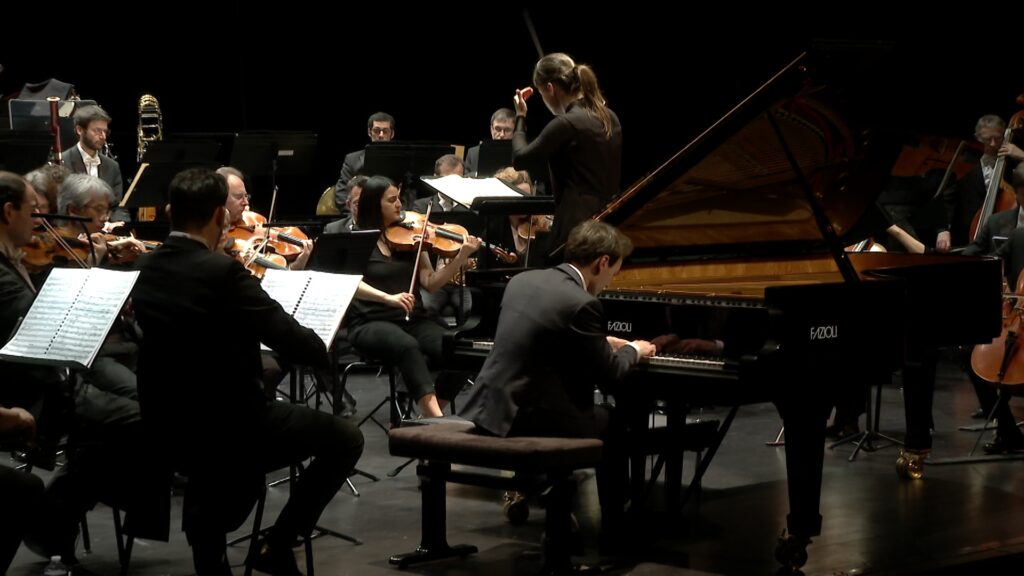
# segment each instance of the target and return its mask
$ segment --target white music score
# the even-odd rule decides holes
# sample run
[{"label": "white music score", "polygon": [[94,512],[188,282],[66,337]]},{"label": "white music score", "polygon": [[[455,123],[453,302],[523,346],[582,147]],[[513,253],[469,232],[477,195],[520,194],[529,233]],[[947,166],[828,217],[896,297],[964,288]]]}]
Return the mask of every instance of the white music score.
[{"label": "white music score", "polygon": [[65,366],[86,369],[91,366],[113,323],[121,312],[138,276],[138,271],[114,271],[97,268],[85,269],[70,269],[56,268],[51,272],[13,338],[0,351],[0,359],[18,362]]}]

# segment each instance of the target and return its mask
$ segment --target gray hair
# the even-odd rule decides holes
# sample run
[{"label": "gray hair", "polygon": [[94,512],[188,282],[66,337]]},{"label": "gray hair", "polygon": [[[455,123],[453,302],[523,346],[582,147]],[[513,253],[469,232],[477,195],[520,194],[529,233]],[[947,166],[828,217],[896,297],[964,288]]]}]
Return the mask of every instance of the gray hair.
[{"label": "gray hair", "polygon": [[57,202],[59,214],[68,214],[68,208],[72,206],[79,210],[89,203],[97,193],[102,194],[111,205],[116,199],[109,184],[97,177],[84,174],[72,174],[66,179],[59,190]]},{"label": "gray hair", "polygon": [[983,116],[976,122],[975,135],[978,135],[983,128],[995,128],[999,130],[1004,130],[1006,125],[1003,119],[996,115],[989,114]]}]

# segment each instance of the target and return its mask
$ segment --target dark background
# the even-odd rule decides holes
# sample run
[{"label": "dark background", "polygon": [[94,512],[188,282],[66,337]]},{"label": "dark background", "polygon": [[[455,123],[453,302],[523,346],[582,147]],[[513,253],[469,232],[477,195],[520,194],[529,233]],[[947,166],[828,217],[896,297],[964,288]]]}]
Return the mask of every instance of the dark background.
[{"label": "dark background", "polygon": [[[488,136],[488,118],[497,107],[510,106],[514,88],[528,86],[537,55],[521,9],[439,4],[403,11],[390,2],[330,6],[345,17],[327,18],[325,4],[294,0],[260,11],[243,2],[190,1],[125,7],[82,5],[14,14],[7,22],[25,22],[16,36],[0,36],[0,90],[9,95],[26,83],[55,78],[74,84],[83,98],[97,100],[113,117],[111,141],[127,178],[135,171],[137,102],[142,93],[154,94],[161,104],[166,137],[185,132],[233,132],[243,130],[308,130],[318,134],[316,169],[306,180],[281,188],[284,215],[310,214],[322,190],[335,182],[344,154],[362,147],[367,140],[365,124],[369,114],[383,109],[396,117],[398,139],[442,141],[470,145]],[[801,52],[816,46],[855,64],[879,60],[881,69],[856,80],[883,103],[882,113],[909,130],[970,138],[977,117],[990,112],[1007,118],[1020,108],[1013,101],[1024,89],[1023,52],[1010,31],[983,23],[976,11],[944,15],[944,29],[925,28],[922,23],[934,16],[910,13],[896,18],[886,7],[862,7],[834,17],[818,13],[742,12],[733,6],[710,6],[707,18],[679,18],[689,10],[683,5],[658,10],[625,4],[608,13],[585,12],[578,8],[528,6],[540,43],[546,52],[564,51],[595,68],[609,105],[620,115],[624,133],[623,186],[650,171]],[[538,98],[530,102],[530,135],[551,117]],[[257,210],[266,210],[264,191],[254,190]],[[111,25],[113,9],[128,25]]]}]

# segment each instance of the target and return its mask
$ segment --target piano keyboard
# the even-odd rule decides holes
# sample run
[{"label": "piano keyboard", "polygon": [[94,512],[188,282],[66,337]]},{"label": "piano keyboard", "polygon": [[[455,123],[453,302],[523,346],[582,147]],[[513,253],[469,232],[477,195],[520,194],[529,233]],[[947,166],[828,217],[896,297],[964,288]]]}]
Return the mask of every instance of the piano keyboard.
[{"label": "piano keyboard", "polygon": [[[641,363],[654,366],[694,368],[704,370],[725,370],[726,363],[724,359],[715,357],[707,357],[688,355],[656,355],[651,357],[641,359]],[[490,352],[494,346],[494,341],[484,340],[472,340],[470,348],[473,350]]]}]

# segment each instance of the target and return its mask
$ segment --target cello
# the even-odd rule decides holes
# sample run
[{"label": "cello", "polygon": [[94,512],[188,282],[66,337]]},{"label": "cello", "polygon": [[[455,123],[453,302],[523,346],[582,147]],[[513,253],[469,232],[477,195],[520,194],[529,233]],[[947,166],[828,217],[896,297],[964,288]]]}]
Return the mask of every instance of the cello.
[{"label": "cello", "polygon": [[[1006,157],[1001,155],[996,159],[993,173],[986,190],[985,198],[981,207],[972,219],[970,231],[970,237],[972,241],[977,241],[985,224],[993,213],[1014,208],[1016,204],[1016,197],[1012,186],[1003,180],[1006,163]],[[1014,132],[1024,124],[1024,110],[1015,113],[1011,118],[1005,129],[1002,142],[1010,143]],[[1017,97],[1017,103],[1024,105],[1024,94]]]},{"label": "cello", "polygon": [[977,344],[971,354],[971,369],[983,380],[998,385],[1013,385],[1024,384],[1024,352],[1021,348],[1020,334],[1024,324],[1024,270],[1017,279],[1014,293],[1004,295],[1004,303],[1003,326],[1001,335],[988,344]]}]

